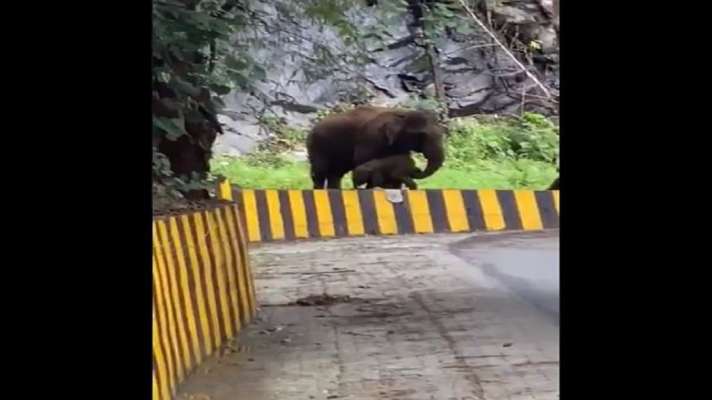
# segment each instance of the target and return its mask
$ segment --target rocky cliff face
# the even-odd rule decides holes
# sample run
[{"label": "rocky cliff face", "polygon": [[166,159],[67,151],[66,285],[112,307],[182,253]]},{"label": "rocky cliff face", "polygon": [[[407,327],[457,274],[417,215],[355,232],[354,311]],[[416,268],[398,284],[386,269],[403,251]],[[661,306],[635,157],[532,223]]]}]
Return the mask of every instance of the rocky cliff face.
[{"label": "rocky cliff face", "polygon": [[[430,49],[423,46],[417,27],[417,16],[410,9],[381,25],[390,39],[386,44],[359,43],[367,49],[368,59],[361,60],[355,44],[348,44],[332,29],[294,17],[287,10],[289,0],[280,0],[259,5],[255,29],[240,34],[260,45],[250,50],[252,55],[267,71],[266,78],[259,83],[254,93],[234,92],[225,97],[226,108],[220,117],[226,133],[219,137],[214,146],[215,154],[239,154],[251,150],[257,141],[268,134],[256,120],[268,109],[290,125],[309,127],[319,110],[344,102],[390,105],[422,105],[423,99],[439,96],[446,102],[450,116],[517,113],[523,110],[556,115],[559,83],[558,37],[558,4],[551,0],[489,0],[479,2],[475,12],[547,87],[555,100],[548,100],[535,84],[463,11],[458,0],[449,1],[448,7],[459,15],[460,23],[468,24],[473,29],[465,34],[451,29],[432,39],[435,45]],[[370,1],[371,7],[360,3],[348,12],[348,19],[357,26],[374,26],[379,18],[378,2]],[[434,69],[430,59],[436,60]]]}]

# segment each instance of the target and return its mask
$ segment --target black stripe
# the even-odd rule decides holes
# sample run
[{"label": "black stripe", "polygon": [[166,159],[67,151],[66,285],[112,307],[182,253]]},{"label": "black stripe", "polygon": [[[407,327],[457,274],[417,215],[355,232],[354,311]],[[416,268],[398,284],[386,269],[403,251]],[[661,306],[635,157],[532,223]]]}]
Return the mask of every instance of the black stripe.
[{"label": "black stripe", "polygon": [[288,240],[294,240],[296,237],[294,227],[293,217],[289,200],[288,192],[285,190],[279,190],[278,194],[280,205],[280,211],[282,218],[284,227],[285,237]]},{"label": "black stripe", "polygon": [[559,227],[559,219],[556,211],[552,193],[547,191],[536,191],[535,194],[536,201],[544,228],[546,229],[557,228]]},{"label": "black stripe", "polygon": [[375,209],[375,203],[372,189],[366,190],[358,190],[359,202],[361,207],[364,229],[366,234],[378,235],[380,232],[377,221],[377,217]]},{"label": "black stripe", "polygon": [[430,211],[434,232],[449,232],[449,226],[443,199],[442,190],[426,190],[426,194]]},{"label": "black stripe", "polygon": [[471,231],[482,230],[486,230],[483,213],[481,207],[478,194],[475,190],[463,190],[461,191],[465,208],[469,226]]},{"label": "black stripe", "polygon": [[321,237],[318,227],[317,217],[315,204],[314,195],[313,191],[309,190],[302,191],[305,209],[306,212],[307,226],[309,237],[313,238],[317,238]]},{"label": "black stripe", "polygon": [[409,200],[406,191],[401,191],[403,199],[403,202],[399,203],[393,203],[394,211],[398,229],[398,234],[410,234],[415,232],[411,216]]},{"label": "black stripe", "polygon": [[348,235],[347,231],[345,210],[342,197],[342,192],[343,191],[339,190],[332,189],[327,191],[330,203],[332,215],[333,224],[335,229],[335,236],[340,237],[346,236]]},{"label": "black stripe", "polygon": [[266,194],[264,190],[256,190],[254,191],[256,202],[256,207],[258,215],[258,219],[260,224],[260,233],[262,241],[272,241],[273,239],[271,229],[270,219],[269,214],[266,197]]},{"label": "black stripe", "polygon": [[496,192],[502,211],[506,227],[509,230],[523,230],[513,190],[498,190]]}]

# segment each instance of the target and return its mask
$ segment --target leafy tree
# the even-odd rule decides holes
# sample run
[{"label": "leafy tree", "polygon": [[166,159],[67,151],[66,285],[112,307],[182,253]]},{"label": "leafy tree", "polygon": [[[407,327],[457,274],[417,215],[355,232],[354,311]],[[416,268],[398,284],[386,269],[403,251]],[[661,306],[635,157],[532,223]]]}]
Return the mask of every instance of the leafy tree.
[{"label": "leafy tree", "polygon": [[[206,191],[188,187],[186,182],[204,180],[208,174],[212,143],[222,130],[217,119],[217,113],[224,105],[219,97],[238,87],[247,89],[251,80],[258,79],[264,76],[264,71],[251,61],[247,52],[237,52],[230,42],[232,35],[249,20],[249,10],[243,1],[225,0],[153,0],[153,64],[152,73],[153,87],[152,96],[154,152],[160,153],[166,157],[156,155],[153,170],[154,194],[178,197],[182,194],[192,198],[206,197]],[[164,190],[168,186],[177,190]]]},{"label": "leafy tree", "polygon": [[[280,40],[272,39],[256,41],[266,35],[255,33],[260,29],[267,31],[290,29],[289,23],[271,25],[264,19],[257,0],[153,0],[153,47],[152,90],[154,163],[153,172],[154,196],[172,199],[206,197],[212,146],[218,134],[223,133],[216,115],[225,106],[219,97],[235,91],[249,92],[266,103],[270,103],[269,95],[259,91],[255,83],[266,78],[265,71],[252,56],[257,48],[281,45]],[[268,5],[275,8],[281,21],[290,21],[295,27],[306,21],[317,26],[328,26],[340,35],[344,46],[321,43],[318,38],[305,38],[312,42],[313,54],[295,54],[290,56],[301,57],[304,76],[315,80],[339,73],[347,80],[362,77],[362,65],[370,61],[369,49],[383,48],[401,38],[391,37],[388,27],[407,22],[412,32],[421,30],[422,38],[416,33],[408,40],[427,48],[446,32],[471,33],[470,24],[457,12],[453,2],[426,0],[389,0],[367,1],[341,0],[275,0]],[[367,12],[376,17],[367,19],[374,22],[361,24],[353,21],[366,21],[358,15]],[[428,49],[430,59],[424,58],[432,66],[434,53]]]}]

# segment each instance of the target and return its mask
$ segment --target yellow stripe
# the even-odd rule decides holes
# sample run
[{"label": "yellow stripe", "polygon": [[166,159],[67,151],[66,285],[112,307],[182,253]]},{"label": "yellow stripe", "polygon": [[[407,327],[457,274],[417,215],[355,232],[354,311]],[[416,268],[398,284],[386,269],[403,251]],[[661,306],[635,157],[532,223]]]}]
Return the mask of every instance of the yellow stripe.
[{"label": "yellow stripe", "polygon": [[335,235],[335,231],[329,199],[327,190],[315,190],[313,191],[318,224],[321,237],[332,237]]},{"label": "yellow stripe", "polygon": [[232,244],[233,249],[238,257],[235,261],[238,288],[236,293],[239,297],[241,322],[244,324],[248,323],[251,317],[251,309],[249,299],[249,290],[246,283],[246,279],[244,271],[244,259],[242,249],[242,242],[237,234],[236,230],[237,222],[233,213],[234,207],[224,208],[226,224],[231,237],[237,239]]},{"label": "yellow stripe", "polygon": [[285,238],[283,221],[280,209],[280,203],[278,193],[276,190],[265,190],[269,219],[271,227],[272,237],[275,240],[280,240]]},{"label": "yellow stripe", "polygon": [[[156,365],[154,365],[153,388],[155,398],[168,398],[169,391],[168,382],[168,377],[166,373],[166,366],[165,357],[162,351],[159,340],[160,340],[156,312],[154,308],[153,317],[153,338],[152,342],[153,348],[153,352],[155,356]],[[156,378],[156,372],[160,377],[162,384],[160,389]],[[163,396],[158,395],[159,390],[163,392]]]},{"label": "yellow stripe", "polygon": [[514,195],[523,229],[526,230],[543,230],[543,224],[537,204],[534,192],[530,191],[519,190],[514,191]]},{"label": "yellow stripe", "polygon": [[460,190],[442,190],[446,213],[451,232],[461,232],[470,230],[468,219],[461,192]]},{"label": "yellow stripe", "polygon": [[231,185],[229,181],[230,180],[225,179],[219,183],[219,198],[223,200],[231,201],[233,200],[232,193]]},{"label": "yellow stripe", "polygon": [[428,202],[426,192],[422,190],[408,190],[407,193],[411,216],[413,221],[414,231],[417,233],[433,233],[434,231]]},{"label": "yellow stripe", "polygon": [[162,246],[166,255],[166,268],[170,284],[171,299],[176,313],[176,325],[178,328],[178,336],[182,352],[183,369],[187,372],[191,367],[191,363],[190,350],[188,340],[188,335],[185,330],[183,314],[185,312],[181,306],[177,274],[176,270],[177,268],[171,255],[175,249],[168,243],[168,230],[165,221],[158,221],[158,229],[162,239]]},{"label": "yellow stripe", "polygon": [[218,231],[213,218],[214,217],[212,212],[205,212],[208,223],[208,229],[211,240],[212,248],[212,253],[214,257],[217,274],[217,283],[222,314],[223,325],[225,326],[225,334],[229,337],[233,336],[232,324],[230,318],[228,297],[227,290],[227,280],[225,270],[226,265]]},{"label": "yellow stripe", "polygon": [[256,309],[256,299],[253,284],[253,279],[250,266],[249,258],[247,255],[248,246],[241,214],[239,212],[237,206],[233,206],[232,210],[237,222],[238,232],[240,232],[240,239],[243,251],[243,263],[244,275],[247,281],[247,285],[249,290],[249,298],[250,302],[251,316],[254,316]]},{"label": "yellow stripe", "polygon": [[[192,345],[193,353],[197,359],[195,365],[199,364],[202,360],[198,333],[197,329],[196,314],[193,308],[192,295],[188,278],[188,268],[185,257],[184,244],[180,236],[177,224],[177,218],[170,218],[169,224],[172,241],[175,245],[178,262],[178,268],[177,270],[185,304],[185,313],[187,317],[189,334],[188,338]],[[192,368],[192,364],[188,369]]]},{"label": "yellow stripe", "polygon": [[212,272],[213,267],[209,255],[209,250],[206,241],[206,237],[209,233],[203,223],[202,213],[197,213],[193,215],[193,221],[195,225],[198,243],[198,248],[202,264],[204,267],[204,274],[206,285],[206,291],[209,309],[209,313],[212,324],[212,330],[214,342],[214,348],[218,348],[221,343],[221,337],[219,325],[217,302],[215,293],[215,286],[213,281]]},{"label": "yellow stripe", "polygon": [[158,385],[156,377],[155,372],[153,373],[152,392],[152,399],[154,399],[161,400],[163,397],[159,395],[159,392]]},{"label": "yellow stripe", "polygon": [[216,209],[215,214],[218,223],[218,227],[222,241],[222,245],[225,251],[226,259],[225,268],[227,272],[228,282],[228,289],[230,293],[229,299],[231,303],[231,308],[233,317],[233,321],[231,321],[231,326],[234,326],[236,331],[239,331],[241,327],[240,312],[237,296],[239,295],[235,270],[235,266],[238,261],[235,258],[235,254],[232,249],[225,224],[225,220],[220,209]]},{"label": "yellow stripe", "polygon": [[[208,315],[205,298],[197,255],[197,251],[190,227],[190,218],[186,215],[182,215],[181,218],[182,225],[186,228],[184,230],[187,243],[185,244],[190,262],[190,268],[192,279],[194,283],[195,296],[197,303],[201,331],[204,342],[205,355],[212,354],[212,342]],[[198,363],[203,359],[200,353]]]},{"label": "yellow stripe", "polygon": [[395,218],[395,214],[393,206],[386,198],[385,191],[381,190],[373,190],[374,201],[375,205],[377,221],[380,229],[380,234],[397,234],[397,223]]},{"label": "yellow stripe", "polygon": [[249,241],[253,242],[257,242],[261,241],[260,228],[260,224],[259,220],[255,194],[253,190],[245,189],[241,191],[244,207],[248,237]]},{"label": "yellow stripe", "polygon": [[345,190],[341,192],[343,200],[348,233],[350,235],[364,235],[365,231],[361,209],[357,190]]},{"label": "yellow stripe", "polygon": [[557,190],[558,191],[552,191],[552,195],[554,200],[554,204],[558,215],[559,213],[560,215],[559,206],[559,193],[561,193]]},{"label": "yellow stripe", "polygon": [[308,230],[308,226],[305,206],[301,190],[289,190],[288,195],[294,228],[294,233],[296,238],[309,238]]},{"label": "yellow stripe", "polygon": [[179,359],[180,355],[177,324],[176,323],[173,310],[175,306],[170,296],[168,282],[166,262],[164,256],[164,251],[161,241],[157,234],[158,228],[154,222],[154,250],[157,256],[157,262],[160,281],[159,287],[159,291],[162,296],[158,298],[165,308],[165,314],[169,330],[163,330],[169,337],[170,341],[170,345],[166,344],[166,348],[170,356],[173,366],[171,373],[172,382],[171,387],[175,387],[176,383],[173,379],[174,373],[178,381],[182,380],[184,376],[183,365]]},{"label": "yellow stripe", "polygon": [[496,190],[479,190],[478,195],[482,209],[485,225],[488,230],[500,230],[505,228],[505,223],[501,207],[498,199],[496,195]]}]

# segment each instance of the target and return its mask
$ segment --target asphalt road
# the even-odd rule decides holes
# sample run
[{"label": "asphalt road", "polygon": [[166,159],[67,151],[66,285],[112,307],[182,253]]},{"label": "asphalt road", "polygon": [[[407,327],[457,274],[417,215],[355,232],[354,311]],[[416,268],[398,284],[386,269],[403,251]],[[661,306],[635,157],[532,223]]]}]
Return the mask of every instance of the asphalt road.
[{"label": "asphalt road", "polygon": [[559,321],[559,240],[558,231],[525,234],[511,234],[483,237],[471,237],[451,245],[451,250],[474,268],[478,268],[487,276],[498,281],[504,289],[505,288],[551,318],[558,327]]}]

